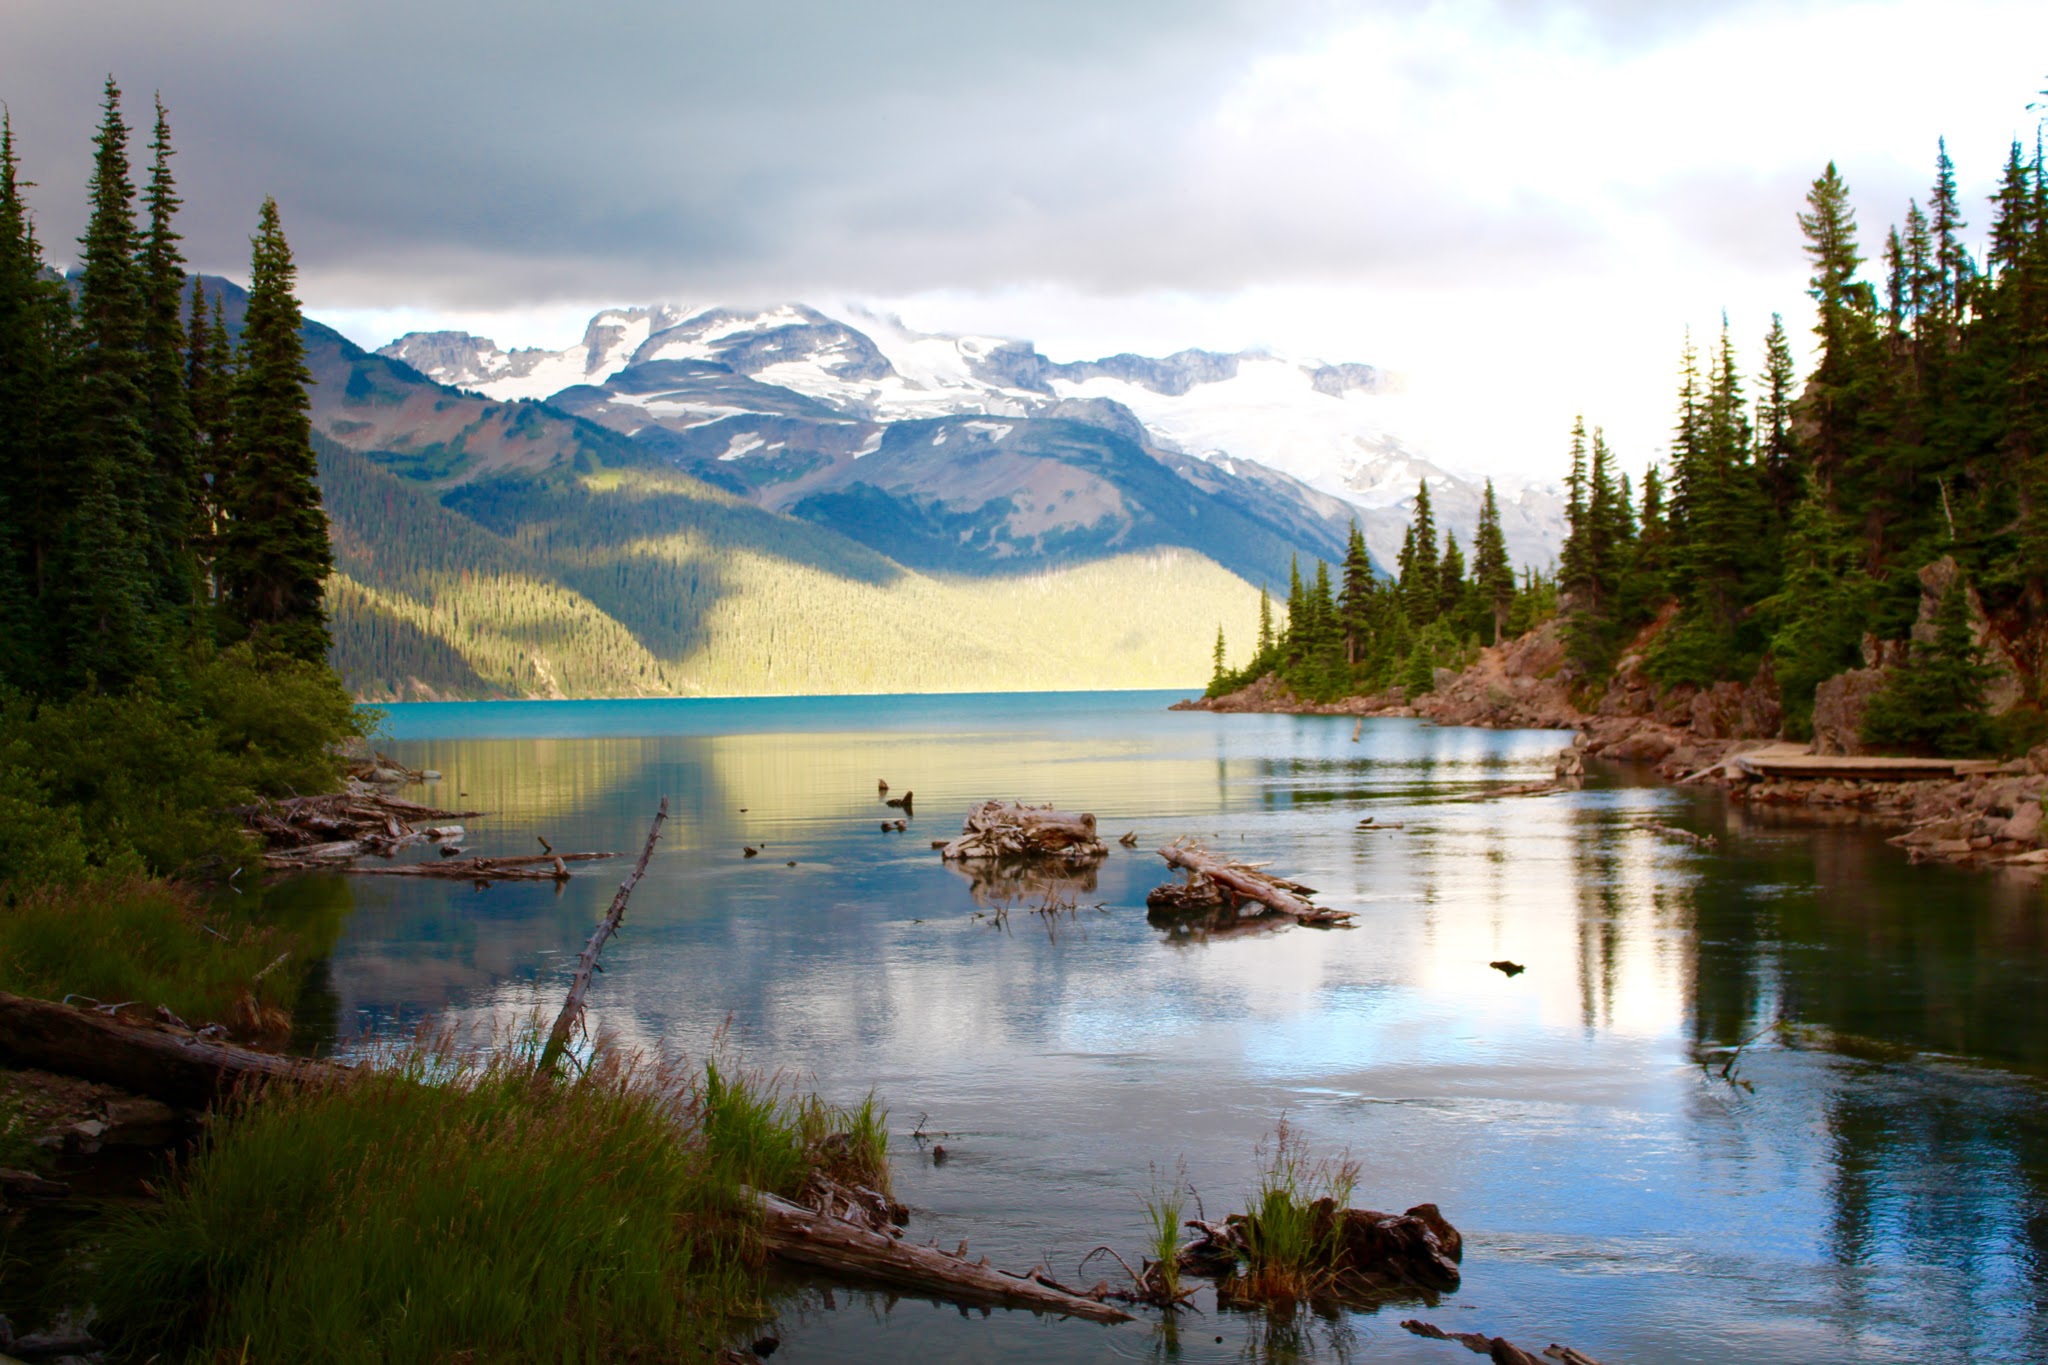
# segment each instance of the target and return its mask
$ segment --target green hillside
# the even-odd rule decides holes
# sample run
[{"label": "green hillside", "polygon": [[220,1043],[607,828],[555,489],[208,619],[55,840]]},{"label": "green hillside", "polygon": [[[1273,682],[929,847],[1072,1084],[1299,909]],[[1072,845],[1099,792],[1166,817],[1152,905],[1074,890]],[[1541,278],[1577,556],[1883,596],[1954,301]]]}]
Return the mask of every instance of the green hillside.
[{"label": "green hillside", "polygon": [[330,593],[337,667],[365,699],[679,695],[1186,686],[1206,678],[1217,625],[1241,639],[1256,631],[1257,589],[1189,551],[1154,551],[1019,577],[966,579],[914,573],[851,541],[752,506],[667,468],[604,468],[587,459],[537,475],[476,476],[444,492],[381,466],[393,458],[321,441],[321,476],[337,557]]}]

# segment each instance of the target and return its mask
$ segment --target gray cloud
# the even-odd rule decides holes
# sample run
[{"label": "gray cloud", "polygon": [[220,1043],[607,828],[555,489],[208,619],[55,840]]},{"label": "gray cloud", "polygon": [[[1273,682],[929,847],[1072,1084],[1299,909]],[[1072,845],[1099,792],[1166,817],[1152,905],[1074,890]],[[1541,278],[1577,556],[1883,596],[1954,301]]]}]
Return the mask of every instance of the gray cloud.
[{"label": "gray cloud", "polygon": [[[1230,289],[1263,282],[1424,274],[1481,258],[1497,272],[1590,259],[1602,230],[1570,199],[1481,194],[1473,168],[1424,163],[1407,152],[1400,127],[1371,130],[1331,165],[1313,147],[1220,148],[1212,111],[1260,53],[1292,51],[1341,19],[1388,8],[1333,0],[1047,0],[1003,7],[944,0],[758,0],[744,5],[650,0],[380,0],[319,6],[228,0],[183,5],[30,1],[10,14],[0,93],[12,107],[47,244],[61,258],[78,231],[99,80],[112,70],[139,125],[155,89],[171,108],[191,258],[208,268],[236,268],[262,194],[276,194],[303,269],[361,305],[488,306],[596,296],[893,292],[1048,282],[1092,292]],[[1562,26],[1624,51],[1708,22],[1697,5],[1581,1],[1498,5],[1498,25],[1532,33]]]}]

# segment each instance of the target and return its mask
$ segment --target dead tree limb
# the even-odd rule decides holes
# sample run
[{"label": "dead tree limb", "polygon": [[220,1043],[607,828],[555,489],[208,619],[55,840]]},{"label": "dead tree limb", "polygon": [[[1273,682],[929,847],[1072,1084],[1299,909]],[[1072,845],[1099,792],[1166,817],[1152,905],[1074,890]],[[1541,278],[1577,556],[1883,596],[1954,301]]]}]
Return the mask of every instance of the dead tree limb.
[{"label": "dead tree limb", "polygon": [[0,1054],[16,1065],[102,1082],[183,1107],[203,1109],[244,1081],[332,1079],[343,1071],[338,1066],[244,1048],[153,1022],[119,1020],[97,1011],[0,992]]},{"label": "dead tree limb", "polygon": [[1038,1273],[1013,1274],[934,1246],[911,1243],[841,1218],[818,1213],[764,1192],[756,1195],[763,1219],[763,1236],[769,1250],[789,1260],[843,1274],[879,1280],[930,1293],[948,1300],[1027,1308],[1105,1323],[1131,1321],[1131,1315],[1105,1302],[1048,1284]]},{"label": "dead tree limb", "polygon": [[668,814],[668,799],[663,795],[642,852],[631,873],[621,884],[604,919],[594,931],[579,958],[565,1002],[555,1022],[536,1068],[536,1077],[552,1075],[569,1045],[573,1034],[583,1024],[585,1011],[584,1000],[603,945],[620,926],[631,893],[645,872]]}]

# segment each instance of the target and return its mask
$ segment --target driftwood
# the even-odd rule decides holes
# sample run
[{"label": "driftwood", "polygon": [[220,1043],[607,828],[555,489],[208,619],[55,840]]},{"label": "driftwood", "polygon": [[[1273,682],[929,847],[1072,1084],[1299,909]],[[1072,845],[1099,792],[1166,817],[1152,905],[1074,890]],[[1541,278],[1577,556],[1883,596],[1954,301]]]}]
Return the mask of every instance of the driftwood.
[{"label": "driftwood", "polygon": [[583,1025],[585,1013],[584,999],[604,943],[621,925],[630,894],[646,871],[668,813],[668,798],[664,795],[661,799],[643,850],[630,874],[620,885],[605,917],[594,931],[579,957],[569,991],[536,1067],[536,1075],[550,1075],[569,1045],[574,1032]]},{"label": "driftwood", "polygon": [[1447,1331],[1432,1324],[1415,1320],[1405,1320],[1400,1325],[1406,1330],[1418,1336],[1462,1344],[1475,1353],[1485,1355],[1497,1365],[1544,1365],[1545,1361],[1558,1362],[1562,1365],[1600,1365],[1594,1359],[1568,1347],[1552,1344],[1538,1354],[1517,1346],[1501,1337],[1488,1337],[1480,1333]]},{"label": "driftwood", "polygon": [[962,834],[941,849],[942,858],[951,861],[1034,857],[1061,861],[1072,865],[1096,862],[1107,856],[1107,847],[1098,836],[1095,817],[1089,813],[1061,812],[1050,806],[991,800],[976,805],[965,818]]},{"label": "driftwood", "polygon": [[574,852],[556,854],[501,857],[478,857],[389,866],[341,866],[338,871],[358,875],[410,876],[470,881],[516,880],[562,881],[570,877],[565,863],[607,859],[618,855],[610,852]]},{"label": "driftwood", "polygon": [[1348,924],[1353,914],[1312,904],[1313,888],[1263,872],[1259,866],[1226,859],[1191,842],[1180,841],[1157,850],[1169,865],[1189,873],[1186,884],[1166,884],[1148,895],[1148,908],[1176,908],[1193,911],[1220,905],[1238,909],[1247,901],[1300,923],[1324,927]]},{"label": "driftwood", "polygon": [[908,1244],[895,1235],[844,1218],[819,1213],[763,1192],[756,1196],[763,1218],[763,1236],[769,1250],[788,1260],[846,1275],[894,1283],[952,1301],[1019,1307],[1106,1323],[1130,1321],[1132,1315],[1110,1304],[1059,1285],[1039,1268],[1017,1275],[988,1266],[986,1257],[970,1262],[962,1249],[952,1253],[933,1245]]},{"label": "driftwood", "polygon": [[334,1078],[341,1070],[334,1065],[248,1049],[156,1022],[119,1020],[102,1010],[77,1007],[0,992],[0,1053],[17,1065],[98,1081],[182,1107],[203,1108],[242,1083],[286,1079],[308,1081]]},{"label": "driftwood", "polygon": [[417,827],[423,821],[477,817],[483,812],[446,810],[396,798],[371,783],[351,777],[340,792],[262,802],[236,810],[246,828],[264,840],[266,866],[282,869],[334,866],[364,855],[389,855],[405,847],[436,838],[461,838],[459,825],[422,830]]}]

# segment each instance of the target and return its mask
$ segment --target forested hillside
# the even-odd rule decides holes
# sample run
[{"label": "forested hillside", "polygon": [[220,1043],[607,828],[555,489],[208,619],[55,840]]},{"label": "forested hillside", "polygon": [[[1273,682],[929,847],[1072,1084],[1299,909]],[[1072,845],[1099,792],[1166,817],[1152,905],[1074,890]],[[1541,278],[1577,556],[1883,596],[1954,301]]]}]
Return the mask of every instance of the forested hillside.
[{"label": "forested hillside", "polygon": [[956,690],[1185,685],[1206,671],[1209,631],[1220,621],[1249,632],[1257,612],[1257,592],[1216,565],[1184,551],[1155,551],[1020,577],[959,579],[910,572],[863,547],[751,506],[672,470],[641,465],[467,482],[441,496],[332,441],[321,442],[321,482],[333,531],[337,572],[329,598],[337,664],[358,694],[372,699]]}]

